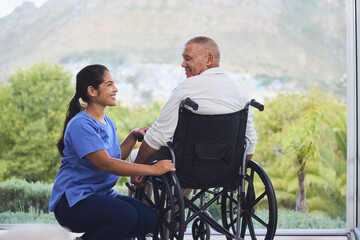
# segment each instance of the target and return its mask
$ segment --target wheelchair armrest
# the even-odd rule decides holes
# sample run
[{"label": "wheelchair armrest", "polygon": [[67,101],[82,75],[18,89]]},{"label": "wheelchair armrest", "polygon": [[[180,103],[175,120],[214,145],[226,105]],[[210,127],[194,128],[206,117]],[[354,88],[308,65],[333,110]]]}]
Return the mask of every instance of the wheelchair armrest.
[{"label": "wheelchair armrest", "polygon": [[250,104],[251,106],[256,108],[260,111],[263,111],[264,109],[264,105],[258,102],[254,99],[251,99]]},{"label": "wheelchair armrest", "polygon": [[186,99],[182,101],[181,105],[186,105],[192,108],[192,109],[196,111],[197,109],[198,111],[198,104],[196,102],[192,100],[188,97]]}]

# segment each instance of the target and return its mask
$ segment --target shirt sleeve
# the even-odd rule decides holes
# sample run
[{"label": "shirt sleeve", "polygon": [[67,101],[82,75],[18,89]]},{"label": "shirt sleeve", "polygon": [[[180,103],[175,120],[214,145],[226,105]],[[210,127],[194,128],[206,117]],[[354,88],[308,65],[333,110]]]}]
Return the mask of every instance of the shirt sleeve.
[{"label": "shirt sleeve", "polygon": [[246,136],[249,141],[249,144],[247,154],[254,154],[255,152],[255,148],[257,141],[257,134],[255,130],[253,120],[252,120],[254,112],[253,113],[252,107],[249,107],[248,118],[246,130]]},{"label": "shirt sleeve", "polygon": [[154,123],[148,130],[144,138],[145,142],[152,148],[156,150],[160,149],[161,146],[166,146],[167,142],[173,137],[177,124],[178,120],[178,113],[180,101],[185,98],[182,93],[181,86],[179,86],[174,89],[170,97],[167,102],[164,106],[158,118]]},{"label": "shirt sleeve", "polygon": [[65,137],[67,142],[69,142],[69,147],[70,145],[72,149],[78,156],[78,157],[82,159],[84,157],[88,154],[102,149],[106,149],[106,146],[103,140],[99,134],[99,130],[96,124],[88,120],[78,119],[71,124],[67,129],[67,133]]}]

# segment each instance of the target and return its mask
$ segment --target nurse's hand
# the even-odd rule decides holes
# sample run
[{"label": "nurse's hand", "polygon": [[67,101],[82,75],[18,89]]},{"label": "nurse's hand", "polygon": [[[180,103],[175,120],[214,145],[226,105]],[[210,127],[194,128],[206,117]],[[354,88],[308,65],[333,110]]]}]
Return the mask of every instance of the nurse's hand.
[{"label": "nurse's hand", "polygon": [[[171,160],[161,160],[152,165],[148,165],[146,166],[151,167],[151,171],[152,173],[148,175],[156,176],[159,176],[164,174],[170,171],[174,171],[176,170]],[[136,185],[136,186],[140,188],[146,186],[147,184],[147,182],[145,180],[145,176],[132,176],[130,179],[131,183]]]},{"label": "nurse's hand", "polygon": [[153,165],[152,165],[154,173],[152,174],[155,176],[163,175],[164,174],[170,171],[174,171],[176,170],[174,165],[173,164],[171,160],[161,160],[159,161]]}]

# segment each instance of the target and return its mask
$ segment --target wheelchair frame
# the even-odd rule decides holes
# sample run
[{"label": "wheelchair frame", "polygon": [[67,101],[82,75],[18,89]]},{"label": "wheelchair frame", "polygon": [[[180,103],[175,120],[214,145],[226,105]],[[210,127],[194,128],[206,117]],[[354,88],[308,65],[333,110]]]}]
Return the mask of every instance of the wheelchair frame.
[{"label": "wheelchair frame", "polygon": [[[183,239],[186,226],[193,221],[192,232],[193,239],[199,239],[204,240],[210,239],[210,228],[226,236],[227,240],[234,239],[244,239],[246,235],[250,235],[251,239],[254,240],[259,236],[264,236],[264,240],[272,240],[275,235],[277,223],[277,205],[275,192],[269,177],[259,164],[254,161],[246,159],[248,142],[246,139],[245,147],[239,172],[240,182],[236,189],[233,187],[221,187],[196,189],[193,195],[190,199],[183,195],[178,178],[174,172],[170,172],[159,177],[152,176],[148,178],[148,182],[153,188],[153,196],[150,198],[143,188],[136,188],[132,185],[130,188],[136,198],[143,201],[150,206],[156,211],[158,218],[158,225],[153,235],[153,239]],[[215,202],[220,205],[221,211],[221,224],[212,218],[207,209]],[[198,105],[188,98],[181,102],[180,109],[188,106],[197,111]],[[264,106],[253,99],[246,104],[244,109],[248,109],[251,106],[263,111]],[[172,143],[170,141],[168,145],[174,164],[176,160]],[[265,229],[257,229],[255,223],[263,227]],[[208,201],[204,200],[210,195],[214,196]],[[194,203],[200,199],[200,207]],[[185,218],[185,209],[188,209],[187,215]],[[261,216],[256,213],[260,212]]]}]

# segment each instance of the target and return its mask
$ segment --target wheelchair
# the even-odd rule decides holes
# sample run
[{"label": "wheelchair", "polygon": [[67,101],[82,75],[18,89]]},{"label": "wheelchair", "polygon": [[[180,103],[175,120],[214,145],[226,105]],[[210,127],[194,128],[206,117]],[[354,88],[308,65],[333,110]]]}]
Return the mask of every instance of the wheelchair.
[{"label": "wheelchair", "polygon": [[[212,230],[224,235],[228,240],[233,239],[256,239],[260,236],[266,240],[274,239],[277,223],[277,204],[275,192],[269,177],[259,164],[254,161],[245,159],[248,145],[245,135],[249,106],[255,107],[261,111],[265,108],[253,99],[247,103],[244,109],[234,113],[218,115],[199,115],[188,109],[192,108],[195,112],[198,108],[198,104],[188,98],[180,102],[178,123],[172,141],[168,142],[168,146],[161,148],[159,152],[153,159],[172,159],[177,172],[170,172],[161,176],[148,176],[147,181],[152,188],[149,193],[145,188],[138,188],[128,185],[133,195],[154,209],[158,217],[158,224],[155,231],[151,237],[155,239],[183,239],[187,226],[192,223],[191,231],[193,239],[209,240]],[[210,209],[214,205],[220,212],[220,219],[213,219]],[[192,189],[193,193],[190,197],[183,194],[183,189]]]}]

